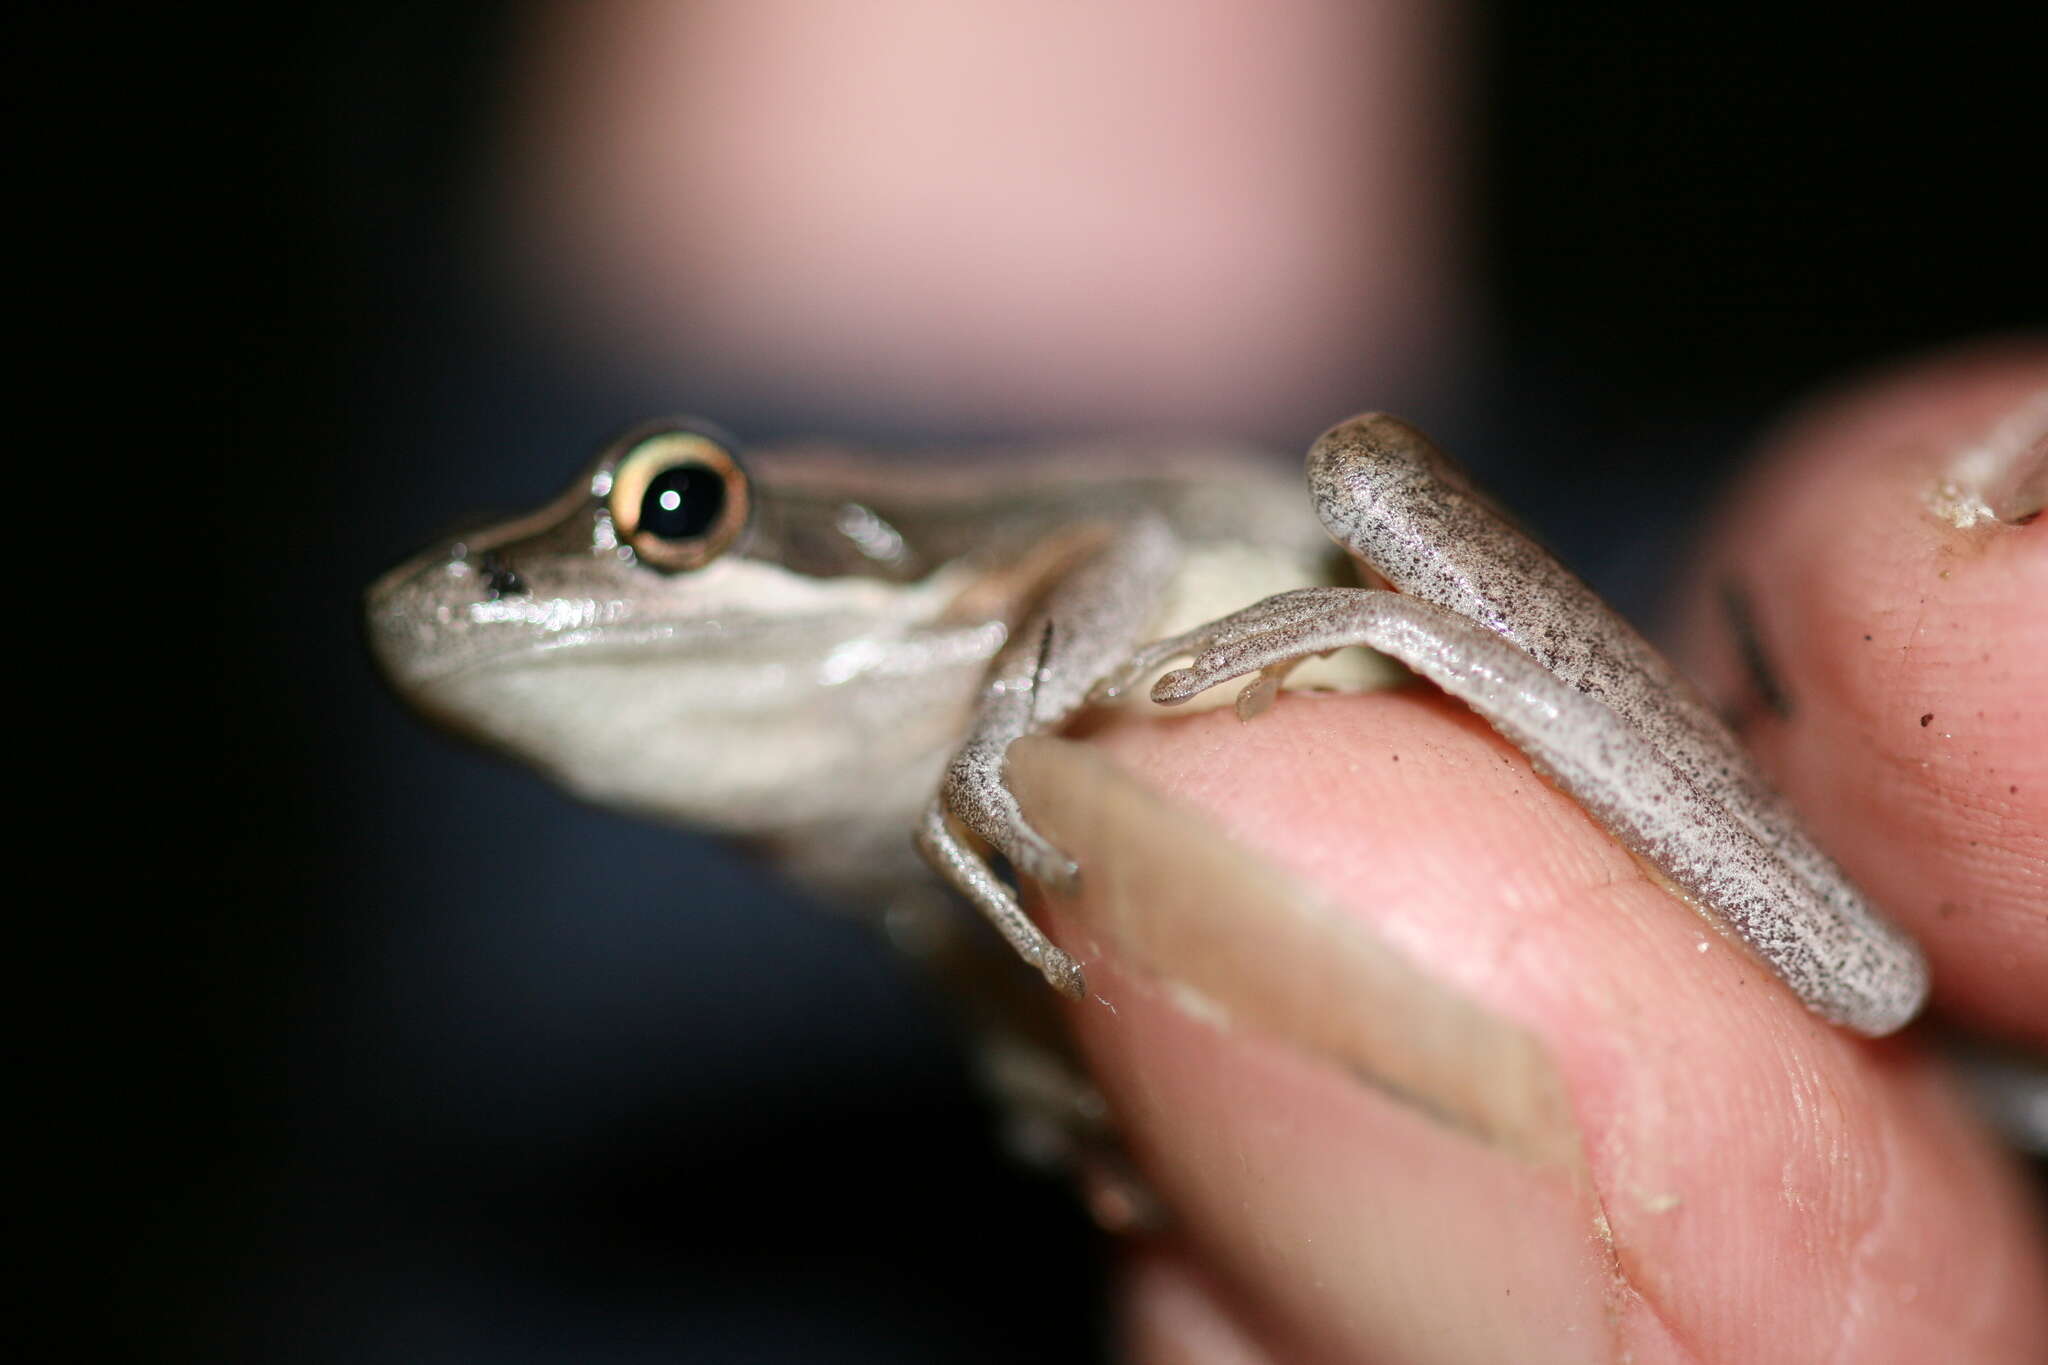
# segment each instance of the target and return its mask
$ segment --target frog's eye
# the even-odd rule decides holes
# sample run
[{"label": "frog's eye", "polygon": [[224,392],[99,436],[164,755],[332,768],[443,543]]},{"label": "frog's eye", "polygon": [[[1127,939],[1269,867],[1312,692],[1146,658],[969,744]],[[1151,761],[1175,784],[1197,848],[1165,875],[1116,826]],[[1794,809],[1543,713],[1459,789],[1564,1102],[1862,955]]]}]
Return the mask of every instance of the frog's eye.
[{"label": "frog's eye", "polygon": [[699,568],[713,560],[731,544],[748,521],[749,491],[745,474],[730,451],[711,437],[688,430],[667,430],[633,441],[614,465],[607,501],[618,542],[630,546],[640,561],[670,572]]}]

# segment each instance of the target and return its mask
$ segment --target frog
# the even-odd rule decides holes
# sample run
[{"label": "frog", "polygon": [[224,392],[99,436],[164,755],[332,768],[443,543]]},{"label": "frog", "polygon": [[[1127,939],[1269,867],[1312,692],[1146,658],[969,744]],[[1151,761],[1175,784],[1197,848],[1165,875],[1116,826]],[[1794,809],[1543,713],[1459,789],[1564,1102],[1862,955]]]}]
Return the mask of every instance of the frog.
[{"label": "frog", "polygon": [[1387,413],[1364,413],[1329,428],[1307,453],[1308,492],[1260,453],[1197,443],[1068,445],[965,462],[904,461],[822,442],[746,451],[719,427],[688,417],[645,422],[607,444],[557,499],[537,511],[448,539],[379,578],[366,595],[367,636],[386,678],[412,707],[446,727],[516,756],[581,798],[738,839],[823,896],[872,909],[914,941],[957,942],[931,930],[933,871],[1060,997],[1086,1000],[1086,972],[1024,912],[1019,884],[1071,895],[1087,873],[1033,827],[1006,780],[1006,753],[1020,738],[1060,732],[1097,708],[1211,705],[1227,694],[1248,721],[1290,687],[1366,687],[1418,675],[1476,711],[1691,908],[1744,947],[1823,1020],[1872,1038],[1904,1028],[1929,996],[1926,959],[1805,833],[1717,712],[1648,642],[1500,508],[1419,428]]}]

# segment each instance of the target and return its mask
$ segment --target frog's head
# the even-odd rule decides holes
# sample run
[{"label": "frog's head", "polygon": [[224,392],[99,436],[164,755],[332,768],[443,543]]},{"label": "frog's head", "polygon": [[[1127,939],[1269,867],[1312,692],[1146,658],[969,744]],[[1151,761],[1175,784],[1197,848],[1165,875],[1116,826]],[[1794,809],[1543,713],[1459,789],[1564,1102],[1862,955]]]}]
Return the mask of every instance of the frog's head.
[{"label": "frog's head", "polygon": [[535,765],[573,791],[597,801],[729,830],[750,831],[836,815],[821,803],[849,801],[897,780],[916,786],[956,732],[974,680],[1003,638],[1001,623],[948,616],[961,584],[956,570],[897,566],[895,574],[791,564],[786,499],[752,481],[732,439],[700,422],[667,419],[637,427],[606,448],[561,496],[540,510],[445,542],[384,575],[367,592],[368,637],[386,677],[411,704],[434,719]]}]

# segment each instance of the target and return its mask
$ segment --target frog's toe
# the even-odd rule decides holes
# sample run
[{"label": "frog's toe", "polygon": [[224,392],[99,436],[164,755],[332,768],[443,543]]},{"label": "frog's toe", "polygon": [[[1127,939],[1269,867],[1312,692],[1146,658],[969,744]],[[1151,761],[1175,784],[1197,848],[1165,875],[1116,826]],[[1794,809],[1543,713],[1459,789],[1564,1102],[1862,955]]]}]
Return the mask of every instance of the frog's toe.
[{"label": "frog's toe", "polygon": [[1050,947],[1035,964],[1046,982],[1062,995],[1073,1001],[1085,1000],[1087,993],[1085,971],[1077,961],[1060,949]]},{"label": "frog's toe", "polygon": [[1150,698],[1159,706],[1172,706],[1186,702],[1206,688],[1206,684],[1199,681],[1200,674],[1194,667],[1186,667],[1163,674],[1155,683]]},{"label": "frog's toe", "polygon": [[1188,666],[1163,674],[1154,686],[1152,698],[1156,704],[1171,706],[1185,702],[1209,688],[1264,667],[1267,660],[1254,658],[1247,662],[1244,657],[1249,652],[1247,646],[1257,644],[1263,637],[1254,637],[1249,640],[1204,651]]}]

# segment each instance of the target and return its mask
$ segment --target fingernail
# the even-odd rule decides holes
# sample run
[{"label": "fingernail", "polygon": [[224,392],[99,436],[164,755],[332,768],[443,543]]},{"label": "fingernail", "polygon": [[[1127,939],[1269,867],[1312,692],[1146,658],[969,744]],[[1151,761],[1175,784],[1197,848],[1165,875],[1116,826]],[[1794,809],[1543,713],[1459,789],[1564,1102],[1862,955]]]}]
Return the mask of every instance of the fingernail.
[{"label": "fingernail", "polygon": [[1983,436],[1960,451],[1930,498],[1936,513],[1961,529],[1992,519],[2012,526],[2031,522],[2048,506],[2048,389],[2035,394]]},{"label": "fingernail", "polygon": [[1583,1159],[1562,1076],[1544,1045],[1522,1028],[1427,975],[1354,916],[1346,915],[1209,827],[1200,817],[1152,794],[1090,746],[1036,737],[1013,744],[1008,761],[1011,784],[1036,826],[1084,867],[1086,895],[1061,910],[1097,938],[1082,956],[1113,955],[1120,970],[1150,976],[1181,1006],[1214,1023],[1289,1043],[1433,1118],[1531,1163],[1579,1168]]}]

